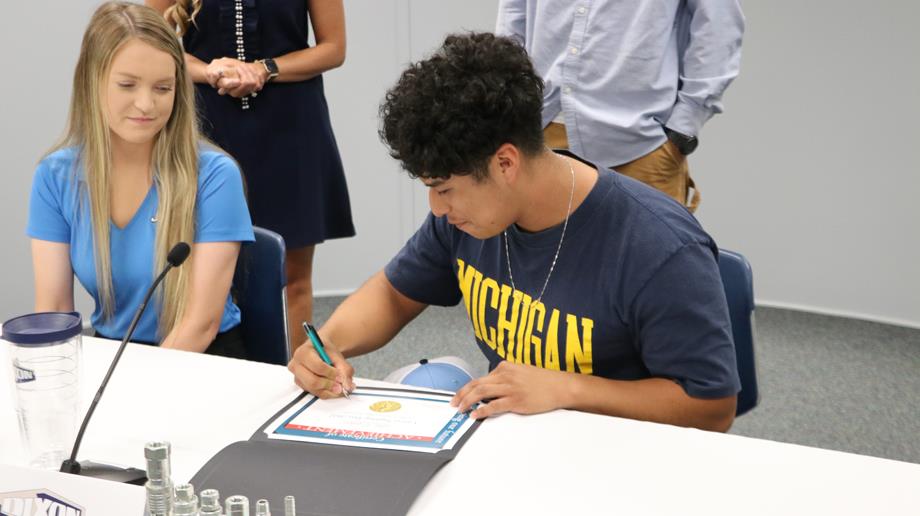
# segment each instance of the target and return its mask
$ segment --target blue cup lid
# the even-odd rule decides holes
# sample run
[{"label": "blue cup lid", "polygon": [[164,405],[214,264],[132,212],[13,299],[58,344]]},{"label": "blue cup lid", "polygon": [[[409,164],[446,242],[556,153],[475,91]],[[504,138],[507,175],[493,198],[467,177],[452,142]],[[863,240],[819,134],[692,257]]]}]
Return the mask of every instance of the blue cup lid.
[{"label": "blue cup lid", "polygon": [[69,339],[81,333],[82,329],[82,316],[77,312],[42,312],[29,314],[10,319],[3,323],[2,330],[2,339],[18,345],[27,345],[40,346]]}]

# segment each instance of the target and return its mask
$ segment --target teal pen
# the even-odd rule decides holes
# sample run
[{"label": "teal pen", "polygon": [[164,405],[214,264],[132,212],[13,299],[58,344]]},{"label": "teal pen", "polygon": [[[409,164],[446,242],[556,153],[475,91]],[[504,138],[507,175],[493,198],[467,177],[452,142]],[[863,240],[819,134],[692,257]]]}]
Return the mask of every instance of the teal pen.
[{"label": "teal pen", "polygon": [[[325,351],[324,346],[318,334],[313,326],[304,321],[302,324],[305,332],[312,344],[315,350],[326,364],[334,367],[333,363]],[[350,399],[348,392],[343,383],[341,385],[343,394],[346,399]]]}]

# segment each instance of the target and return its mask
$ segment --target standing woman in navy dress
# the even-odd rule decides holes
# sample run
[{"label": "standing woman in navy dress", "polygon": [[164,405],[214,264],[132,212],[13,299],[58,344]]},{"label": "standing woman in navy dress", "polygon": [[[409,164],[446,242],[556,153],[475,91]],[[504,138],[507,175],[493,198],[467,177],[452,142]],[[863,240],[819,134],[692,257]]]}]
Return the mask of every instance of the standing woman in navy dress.
[{"label": "standing woman in navy dress", "polygon": [[[329,118],[321,74],[344,63],[346,44],[343,0],[147,0],[147,4],[161,11],[183,37],[188,69],[196,85],[203,132],[238,160],[247,182],[249,206],[254,224],[277,232],[285,238],[289,310],[289,336],[296,347],[299,322],[312,320],[312,268],[315,245],[329,239],[355,235],[344,172]],[[310,48],[308,40],[310,25],[314,30],[316,45]]]}]

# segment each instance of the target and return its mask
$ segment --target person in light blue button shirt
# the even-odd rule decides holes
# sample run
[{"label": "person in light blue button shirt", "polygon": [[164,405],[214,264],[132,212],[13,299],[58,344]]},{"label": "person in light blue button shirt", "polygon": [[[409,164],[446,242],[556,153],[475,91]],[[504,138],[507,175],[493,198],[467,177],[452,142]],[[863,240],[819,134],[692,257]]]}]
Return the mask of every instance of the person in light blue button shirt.
[{"label": "person in light blue button shirt", "polygon": [[722,108],[721,96],[739,72],[744,19],[738,0],[500,0],[496,34],[513,37],[523,44],[545,82],[543,121],[548,146],[568,149],[597,165],[616,170],[658,188],[694,211],[700,198],[689,176],[686,155],[695,150],[702,125]]},{"label": "person in light blue button shirt", "polygon": [[240,312],[228,294],[241,242],[254,240],[239,167],[225,153],[200,141],[196,128],[192,85],[185,68],[182,48],[174,34],[156,11],[136,4],[104,3],[94,15],[85,34],[75,75],[68,131],[62,143],[39,163],[33,180],[27,233],[32,239],[36,311],[72,311],[74,274],[96,303],[91,321],[98,335],[119,340],[127,333],[130,321],[158,272],[164,267],[166,253],[181,240],[193,245],[189,260],[167,275],[160,291],[140,319],[132,340],[177,349],[242,357],[245,353],[239,330]]}]

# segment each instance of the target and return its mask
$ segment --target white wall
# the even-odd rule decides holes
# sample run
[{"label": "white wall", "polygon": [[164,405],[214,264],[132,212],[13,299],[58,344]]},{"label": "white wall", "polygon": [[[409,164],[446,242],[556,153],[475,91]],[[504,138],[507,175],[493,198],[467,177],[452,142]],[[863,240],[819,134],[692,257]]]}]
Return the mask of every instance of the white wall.
[{"label": "white wall", "polygon": [[[2,247],[0,274],[0,320],[31,311],[34,302],[30,251],[25,229],[32,175],[38,160],[62,134],[66,119],[74,68],[79,51],[83,31],[98,2],[88,0],[38,0],[27,2],[4,2],[4,14],[0,18],[0,42],[8,57],[0,87],[0,172],[0,240]],[[92,312],[87,296],[79,288],[78,309],[86,315]]]},{"label": "white wall", "polygon": [[413,182],[388,155],[377,135],[377,110],[386,90],[393,85],[407,64],[421,59],[438,47],[447,33],[462,30],[492,31],[494,27],[496,0],[469,0],[462,2],[433,2],[421,0],[347,0],[346,5],[348,47],[346,65],[325,75],[325,85],[333,122],[346,170],[357,234],[355,238],[328,242],[318,247],[315,266],[315,288],[318,295],[349,293],[385,264],[411,235],[427,213],[427,193],[419,182]]},{"label": "white wall", "polygon": [[705,128],[700,150],[690,164],[701,185],[704,200],[698,217],[722,246],[744,253],[752,263],[755,276],[755,292],[758,302],[850,315],[920,327],[920,168],[916,154],[920,144],[920,33],[916,29],[920,6],[917,2],[813,1],[772,0],[743,2],[747,22],[741,75],[726,94],[726,113],[713,119]]},{"label": "white wall", "polygon": [[[916,227],[920,219],[920,176],[915,155],[920,135],[920,61],[915,57],[920,35],[911,25],[920,15],[920,4],[909,2],[776,1],[743,3],[748,23],[741,75],[725,96],[726,112],[706,124],[699,152],[692,157],[691,168],[704,196],[698,216],[721,245],[744,253],[754,265],[757,301],[920,326],[920,241]],[[497,0],[435,2],[420,0],[346,0],[349,45],[346,65],[326,76],[327,95],[348,178],[358,237],[326,243],[318,248],[316,267],[317,293],[342,293],[352,290],[389,260],[425,214],[426,195],[387,156],[376,135],[378,102],[407,62],[421,58],[436,47],[447,32],[464,29],[492,30]],[[30,310],[33,301],[28,241],[23,235],[31,176],[36,160],[62,131],[72,72],[83,28],[97,1],[37,1],[8,3],[0,27],[7,56],[0,131],[4,180],[0,195],[0,241],[4,242],[0,286],[0,319]]]}]

